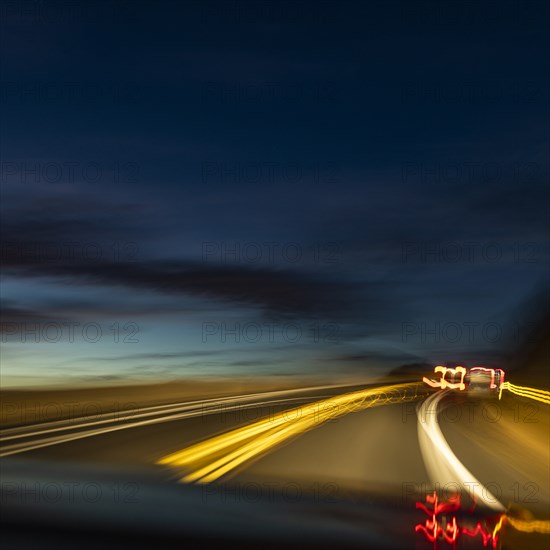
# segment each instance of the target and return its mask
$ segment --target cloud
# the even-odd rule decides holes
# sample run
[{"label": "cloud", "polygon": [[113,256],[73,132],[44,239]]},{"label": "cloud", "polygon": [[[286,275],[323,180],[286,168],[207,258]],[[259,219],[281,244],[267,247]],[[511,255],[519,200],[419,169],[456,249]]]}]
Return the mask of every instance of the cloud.
[{"label": "cloud", "polygon": [[[5,274],[20,278],[46,278],[77,286],[120,287],[169,295],[187,295],[260,308],[267,316],[282,317],[328,318],[334,321],[356,319],[363,315],[359,304],[369,305],[372,313],[381,307],[384,292],[383,285],[373,285],[369,296],[364,296],[363,284],[353,284],[324,278],[315,273],[263,267],[207,264],[198,260],[180,260],[104,261],[84,257],[82,247],[71,248],[66,244],[72,241],[84,242],[96,233],[97,223],[92,220],[50,219],[46,215],[46,219],[3,223],[2,230],[4,237],[1,254]],[[100,236],[105,234],[105,227],[98,229]]]},{"label": "cloud", "polygon": [[352,305],[349,287],[339,282],[320,280],[314,276],[290,271],[242,267],[207,265],[194,261],[152,261],[136,263],[89,263],[64,261],[35,264],[27,259],[25,263],[18,258],[13,262],[5,261],[5,271],[21,277],[54,277],[76,284],[104,286],[120,286],[169,294],[187,294],[258,306],[274,313],[292,316],[297,315],[313,316],[337,314]]},{"label": "cloud", "polygon": [[[3,300],[0,306],[0,330],[10,325],[14,325],[21,326],[25,323],[29,323],[50,322],[54,320],[51,314],[46,315],[42,312],[25,308],[22,308],[16,305],[15,301],[11,300]],[[59,318],[55,318],[55,320],[66,320]]]}]

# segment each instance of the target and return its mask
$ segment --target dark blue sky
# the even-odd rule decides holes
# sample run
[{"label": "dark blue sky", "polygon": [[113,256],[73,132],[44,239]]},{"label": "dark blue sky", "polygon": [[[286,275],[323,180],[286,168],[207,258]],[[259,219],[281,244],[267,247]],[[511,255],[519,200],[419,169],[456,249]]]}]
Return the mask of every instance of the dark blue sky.
[{"label": "dark blue sky", "polygon": [[549,4],[543,1],[459,2],[28,2],[8,2],[1,7],[1,158],[3,378],[9,384],[206,375],[294,373],[372,373],[413,361],[498,364],[504,351],[527,331],[523,304],[546,287],[549,263]]}]

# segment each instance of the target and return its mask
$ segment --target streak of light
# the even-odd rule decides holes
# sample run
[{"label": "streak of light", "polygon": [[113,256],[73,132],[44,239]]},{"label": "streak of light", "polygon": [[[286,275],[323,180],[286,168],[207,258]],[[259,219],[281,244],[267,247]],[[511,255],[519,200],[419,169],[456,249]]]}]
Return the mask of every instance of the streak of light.
[{"label": "streak of light", "polygon": [[370,388],[332,397],[282,412],[267,418],[198,443],[190,447],[158,459],[157,464],[179,467],[183,466],[195,469],[181,479],[185,482],[211,483],[246,462],[274,448],[290,438],[294,437],[328,421],[346,414],[385,404],[415,400],[427,394],[419,383],[406,383]]},{"label": "streak of light", "polygon": [[533,533],[550,534],[550,521],[538,520],[522,520],[508,516],[506,516],[506,522],[510,524],[516,530],[529,533]]},{"label": "streak of light", "polygon": [[497,525],[491,533],[481,522],[477,522],[473,529],[459,525],[457,517],[461,504],[460,494],[456,493],[445,501],[440,501],[435,490],[432,495],[426,495],[426,500],[427,504],[432,506],[431,509],[422,502],[416,502],[416,508],[425,512],[430,517],[426,519],[424,524],[417,524],[414,531],[423,533],[427,540],[436,544],[438,539],[443,538],[447,543],[455,545],[462,534],[473,538],[480,534],[482,538],[483,547],[487,547],[491,539],[493,548],[497,548],[498,538],[498,533],[502,525],[504,515],[501,516]]},{"label": "streak of light", "polygon": [[505,508],[494,495],[493,496],[458,459],[452,451],[444,437],[439,426],[437,406],[447,392],[443,391],[434,394],[427,399],[417,408],[418,424],[418,435],[420,448],[424,463],[432,482],[444,484],[459,483],[463,485],[466,491],[490,508],[503,513]]},{"label": "streak of light", "polygon": [[479,533],[480,536],[481,534],[483,547],[487,547],[488,543],[492,540],[492,544],[493,548],[497,548],[498,535],[494,534],[499,532],[495,529],[492,534],[485,529],[479,521],[473,530],[469,530],[467,527],[463,527],[461,533],[468,536],[472,537],[476,537]]},{"label": "streak of light", "polygon": [[496,540],[497,536],[497,534],[502,528],[506,516],[504,515],[505,514],[501,515],[499,520],[497,524],[496,524],[492,534],[493,540]]},{"label": "streak of light", "polygon": [[[440,380],[436,381],[423,377],[423,382],[424,382],[432,387],[439,387],[443,389],[447,388],[465,390],[464,380],[466,373],[466,368],[462,366],[458,366],[455,368],[450,368],[439,365],[434,368],[434,373],[441,373]],[[446,378],[447,373],[451,373],[451,377],[453,380],[457,373],[460,374],[460,382],[449,382]]]},{"label": "streak of light", "polygon": [[427,539],[431,542],[435,542],[438,538],[443,537],[449,544],[455,543],[460,533],[454,514],[451,522],[446,521],[444,527],[440,522],[438,518],[441,514],[446,514],[456,512],[460,506],[460,502],[458,494],[447,502],[439,502],[437,493],[434,491],[433,495],[426,495],[426,502],[434,507],[430,510],[423,502],[416,502],[416,508],[425,512],[432,519],[426,519],[425,524],[418,524],[414,527],[416,532],[423,532]]},{"label": "streak of light", "polygon": [[[29,437],[42,434],[91,426],[117,421],[157,415],[163,412],[177,412],[200,407],[215,406],[260,399],[286,395],[324,389],[332,389],[340,386],[323,385],[325,386],[313,386],[309,387],[239,395],[226,397],[219,397],[202,400],[191,401],[161,405],[150,406],[105,413],[105,420],[96,420],[98,415],[91,415],[66,419],[48,421],[33,425],[19,426],[2,430],[0,441],[25,437]],[[36,430],[35,433],[28,430]]]},{"label": "streak of light", "polygon": [[481,536],[483,547],[487,547],[490,542],[493,548],[497,548],[498,544],[499,534],[507,524],[519,531],[529,533],[550,534],[550,521],[544,520],[522,520],[503,513],[499,516],[498,521],[492,530],[481,522],[477,522],[473,529],[460,525],[458,515],[460,508],[460,495],[456,493],[446,501],[440,501],[435,490],[432,495],[426,495],[426,501],[427,505],[422,502],[416,502],[416,508],[421,510],[428,515],[424,523],[415,524],[415,531],[423,534],[429,542],[436,544],[439,539],[443,539],[449,544],[456,544],[461,535],[472,537]]},{"label": "streak of light", "polygon": [[[300,401],[308,398],[289,398],[256,402],[235,403],[230,399],[223,401],[218,401],[215,405],[224,405],[223,411],[209,404],[208,407],[176,407],[162,412],[163,416],[158,416],[150,419],[131,422],[119,422],[117,425],[115,420],[109,420],[110,426],[85,430],[74,433],[65,433],[60,435],[45,437],[46,434],[59,431],[59,429],[47,429],[38,432],[24,433],[17,436],[10,436],[2,439],[3,442],[8,439],[29,437],[37,435],[41,437],[30,441],[3,446],[0,451],[0,458],[20,453],[90,437],[132,428],[179,420],[223,412],[229,412],[235,409],[241,410],[283,403]],[[94,422],[88,422],[71,426],[72,430],[77,430],[104,423],[104,420]],[[147,417],[154,413],[136,415],[131,418]]]},{"label": "streak of light", "polygon": [[510,391],[510,392],[519,396],[535,400],[546,404],[550,404],[550,392],[534,388],[519,386],[514,385],[509,382],[504,382],[500,388],[499,395],[499,399],[501,399],[502,392],[504,389]]}]

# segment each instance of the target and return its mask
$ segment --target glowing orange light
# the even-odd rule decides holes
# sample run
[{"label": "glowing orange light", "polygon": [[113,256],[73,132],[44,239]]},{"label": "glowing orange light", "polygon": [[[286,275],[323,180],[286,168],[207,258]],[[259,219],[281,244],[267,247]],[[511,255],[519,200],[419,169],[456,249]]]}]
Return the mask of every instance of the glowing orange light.
[{"label": "glowing orange light", "polygon": [[[466,374],[466,369],[462,366],[458,366],[455,368],[450,368],[443,366],[436,366],[434,369],[434,373],[441,373],[440,380],[436,381],[423,377],[423,382],[433,387],[439,387],[443,389],[447,388],[454,389],[464,390],[465,388],[464,378]],[[446,377],[447,373],[450,373],[452,378],[458,373],[460,374],[460,382],[457,383],[449,381]]]}]

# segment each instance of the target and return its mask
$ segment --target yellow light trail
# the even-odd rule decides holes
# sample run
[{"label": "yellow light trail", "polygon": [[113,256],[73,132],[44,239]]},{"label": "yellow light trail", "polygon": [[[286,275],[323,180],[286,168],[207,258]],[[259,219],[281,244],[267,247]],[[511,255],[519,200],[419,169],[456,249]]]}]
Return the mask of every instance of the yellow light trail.
[{"label": "yellow light trail", "polygon": [[550,521],[538,520],[522,520],[506,516],[506,522],[510,524],[516,530],[529,533],[533,533],[550,534]]},{"label": "yellow light trail", "polygon": [[524,397],[538,401],[546,404],[550,404],[550,392],[548,391],[532,388],[514,385],[509,382],[504,382],[500,387],[499,395],[499,399],[501,399],[502,391],[505,389],[519,396]]},{"label": "yellow light trail", "polygon": [[244,463],[273,448],[292,437],[305,432],[332,419],[350,413],[385,404],[416,400],[429,393],[418,383],[389,385],[361,390],[329,398],[282,412],[254,423],[217,436],[161,458],[157,463],[174,467],[185,467],[195,469],[180,480],[184,482],[211,483]]},{"label": "yellow light trail", "polygon": [[503,525],[503,523],[506,518],[507,517],[503,514],[500,518],[498,523],[496,524],[492,534],[493,541],[496,540],[497,535],[498,533],[501,529]]},{"label": "yellow light trail", "polygon": [[550,521],[546,520],[523,520],[515,518],[506,514],[502,514],[492,533],[493,540],[495,540],[499,531],[501,531],[504,525],[508,524],[513,528],[521,532],[545,534],[550,534]]}]

